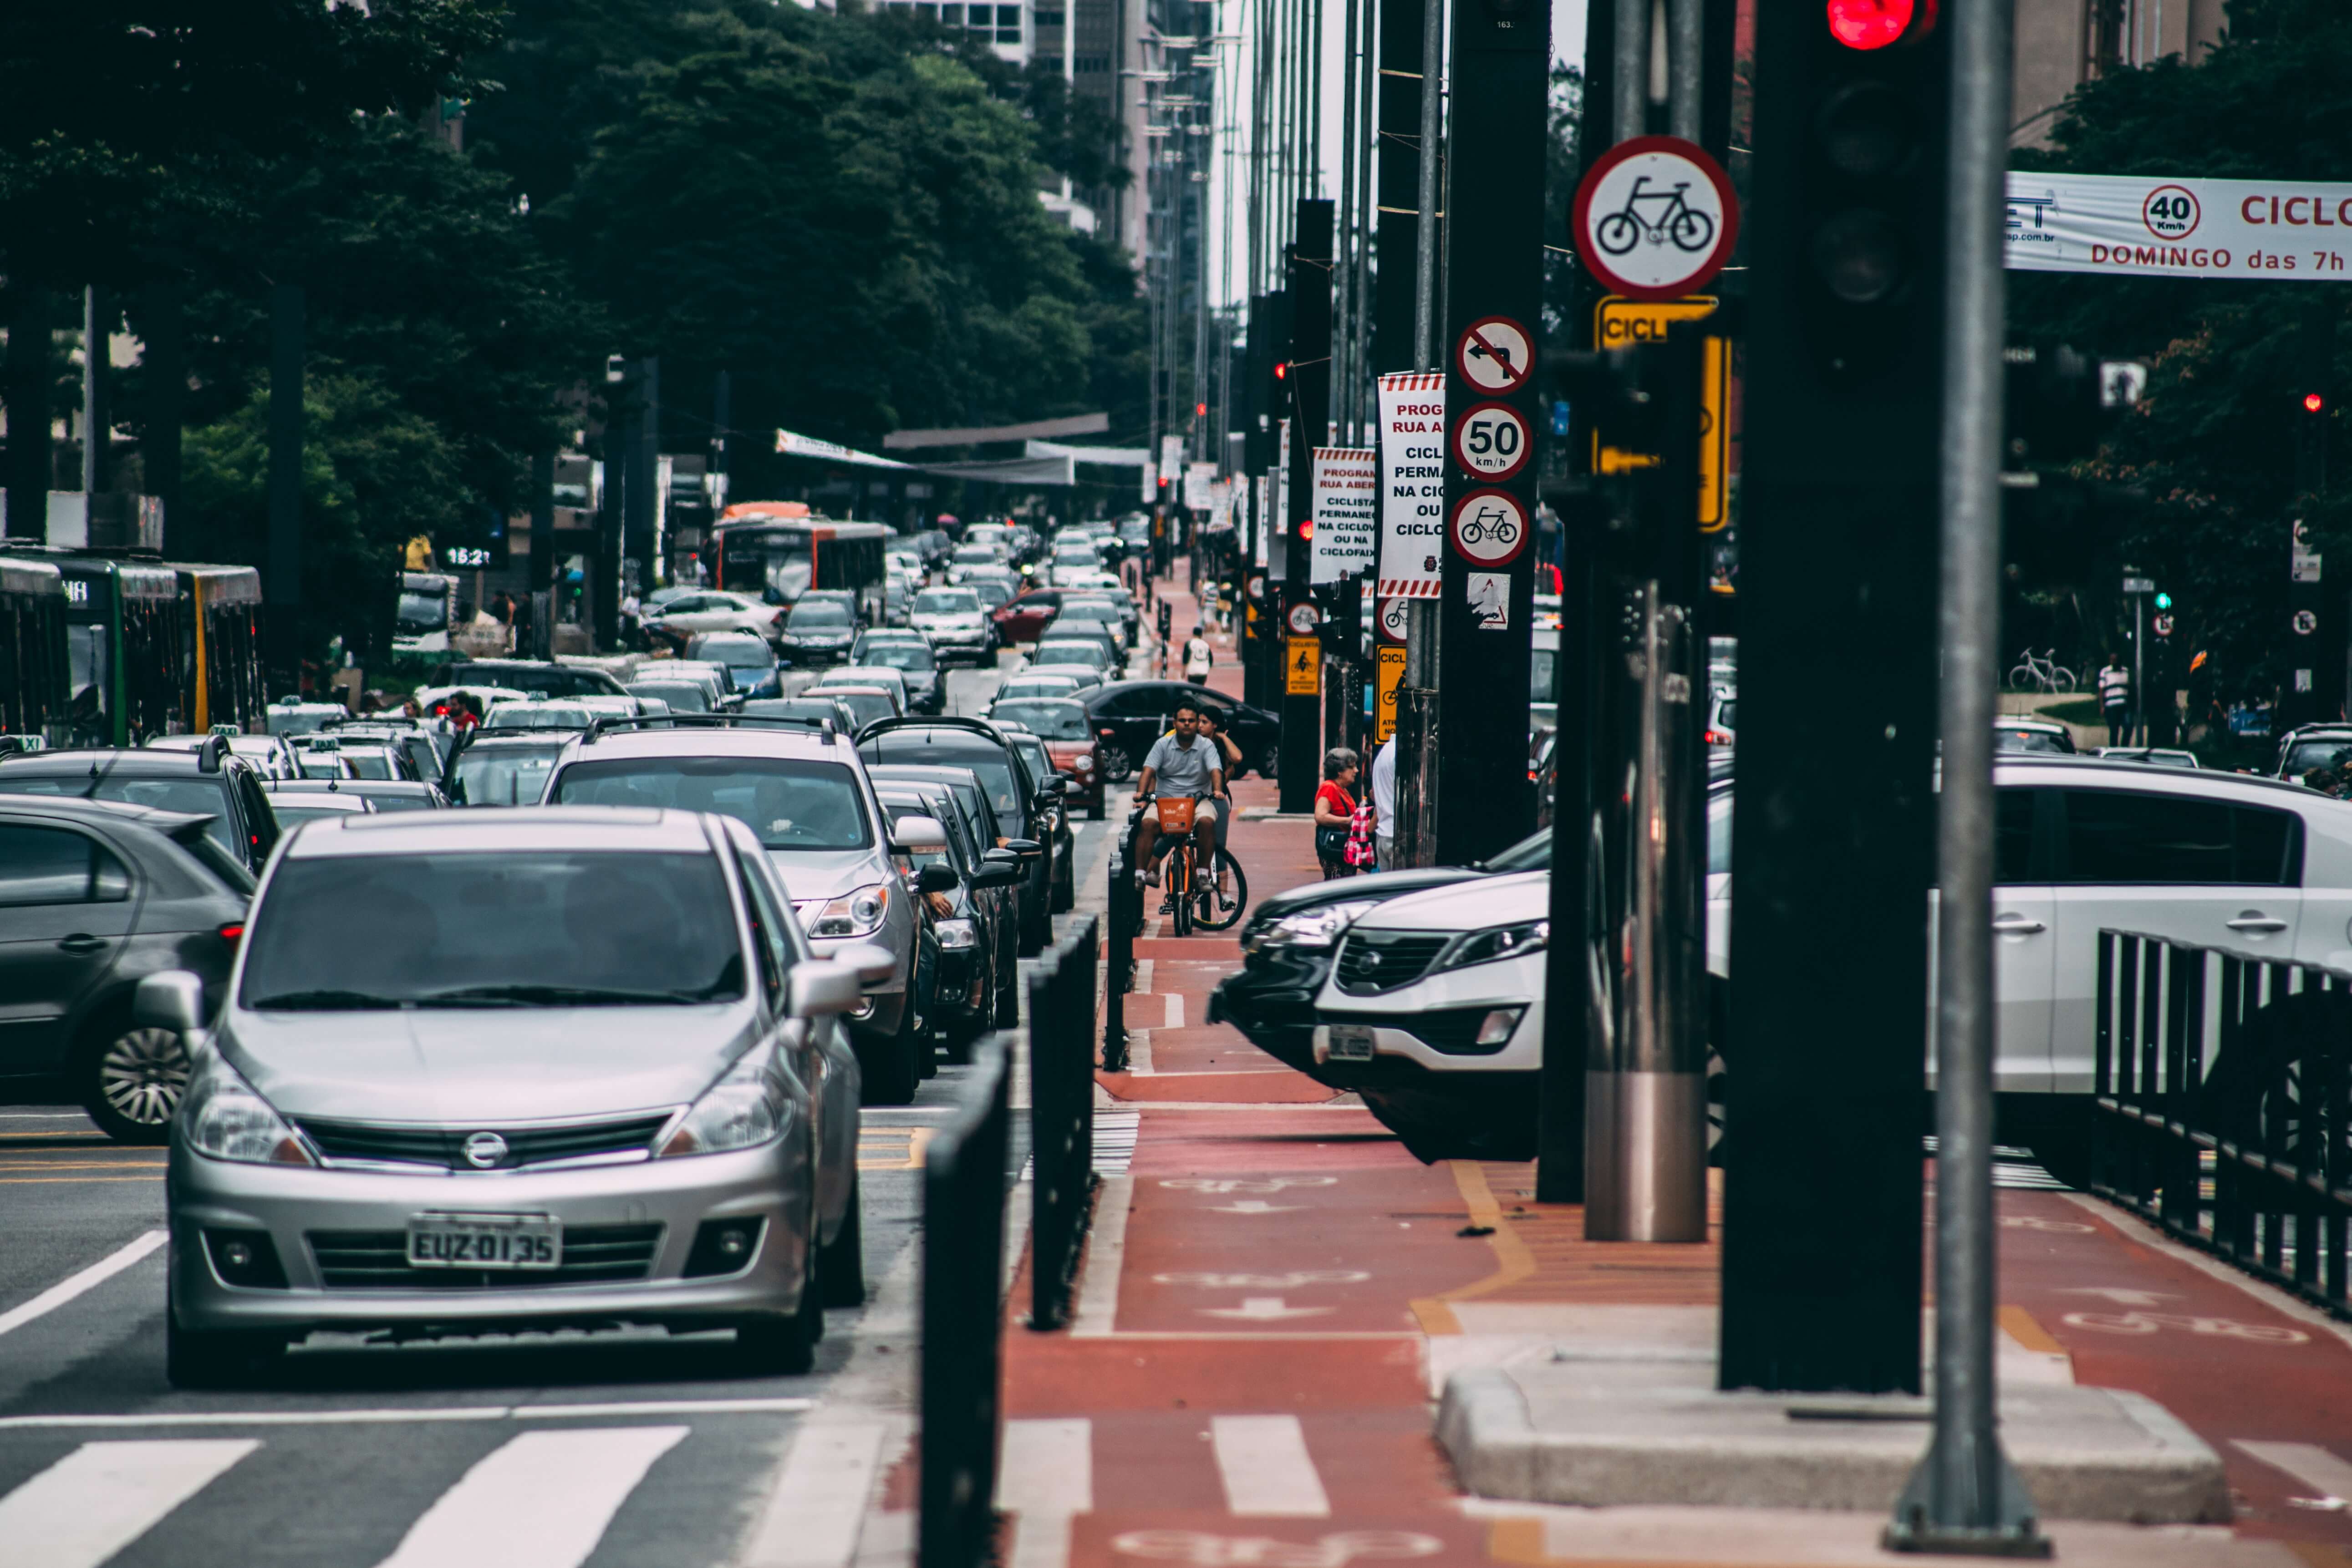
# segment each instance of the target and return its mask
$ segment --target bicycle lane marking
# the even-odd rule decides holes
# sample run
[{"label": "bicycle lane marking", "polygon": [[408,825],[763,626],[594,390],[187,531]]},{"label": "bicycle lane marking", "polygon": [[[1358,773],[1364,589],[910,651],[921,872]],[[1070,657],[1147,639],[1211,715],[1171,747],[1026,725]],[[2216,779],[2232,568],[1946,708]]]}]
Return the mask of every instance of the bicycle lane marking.
[{"label": "bicycle lane marking", "polygon": [[2101,1205],[2060,1193],[2000,1191],[2000,1300],[2024,1311],[2071,1356],[2078,1384],[2129,1389],[2155,1398],[2221,1455],[2230,1484],[2241,1498],[2241,1531],[2352,1546],[2352,1517],[2294,1507],[2288,1500],[2307,1489],[2237,1447],[2237,1440],[2309,1443],[2352,1458],[2352,1348],[2332,1332],[2279,1311],[2262,1297],[2145,1243],[2135,1223]]}]

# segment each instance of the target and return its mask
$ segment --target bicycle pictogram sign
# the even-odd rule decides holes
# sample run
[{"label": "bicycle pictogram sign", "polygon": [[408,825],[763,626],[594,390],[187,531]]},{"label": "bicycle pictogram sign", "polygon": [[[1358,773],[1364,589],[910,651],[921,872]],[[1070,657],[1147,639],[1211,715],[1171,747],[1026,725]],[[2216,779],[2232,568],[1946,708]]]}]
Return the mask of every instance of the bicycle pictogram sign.
[{"label": "bicycle pictogram sign", "polygon": [[1448,530],[1455,551],[1475,564],[1486,567],[1499,566],[1514,560],[1526,546],[1532,531],[1521,500],[1507,490],[1488,488],[1468,491],[1455,504]]},{"label": "bicycle pictogram sign", "polygon": [[1727,261],[1737,237],[1738,206],[1727,178],[1714,159],[1696,144],[1674,137],[1648,136],[1622,142],[1598,159],[1578,189],[1571,232],[1580,258],[1594,276],[1617,293],[1637,300],[1675,299],[1702,288]]}]

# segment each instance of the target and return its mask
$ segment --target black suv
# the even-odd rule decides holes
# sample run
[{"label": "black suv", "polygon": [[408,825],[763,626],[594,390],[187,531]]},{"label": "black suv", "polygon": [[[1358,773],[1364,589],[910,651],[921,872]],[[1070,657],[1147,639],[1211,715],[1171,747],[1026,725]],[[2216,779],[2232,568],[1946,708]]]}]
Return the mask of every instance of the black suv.
[{"label": "black suv", "polygon": [[253,765],[230,751],[226,735],[214,735],[196,752],[139,749],[62,750],[0,756],[0,797],[23,795],[119,802],[209,819],[205,829],[217,845],[257,874],[279,837],[278,826]]},{"label": "black suv", "polygon": [[945,850],[921,853],[898,852],[911,888],[932,914],[931,928],[939,949],[936,987],[936,1024],[954,1061],[969,1061],[971,1043],[992,1026],[999,999],[1009,990],[1017,969],[1016,937],[1017,903],[1011,891],[1020,876],[1016,857],[988,860],[972,838],[948,786],[939,783],[876,781],[877,796],[894,825],[908,815],[930,816],[941,823],[949,841]]},{"label": "black suv", "polygon": [[933,717],[885,720],[866,728],[858,749],[869,764],[970,767],[987,788],[991,805],[1010,841],[1002,847],[1015,849],[1024,858],[1020,952],[1026,957],[1041,952],[1050,937],[1052,886],[1055,879],[1052,850],[1053,821],[1061,786],[1033,775],[1003,731],[982,719]]},{"label": "black suv", "polygon": [[1171,731],[1176,705],[1183,700],[1214,717],[1219,731],[1239,746],[1244,769],[1270,780],[1276,776],[1280,747],[1280,721],[1276,715],[1189,682],[1150,679],[1118,681],[1079,694],[1097,737],[1099,775],[1112,782],[1123,782],[1137,773],[1155,741]]},{"label": "black suv", "polygon": [[17,795],[0,797],[0,1075],[59,1075],[96,1124],[119,1142],[163,1143],[191,1074],[187,1049],[180,1035],[134,1022],[131,999],[141,979],[162,971],[191,970],[204,981],[208,1010],[220,998],[231,971],[254,883],[244,863],[207,835],[213,816],[100,801]]}]

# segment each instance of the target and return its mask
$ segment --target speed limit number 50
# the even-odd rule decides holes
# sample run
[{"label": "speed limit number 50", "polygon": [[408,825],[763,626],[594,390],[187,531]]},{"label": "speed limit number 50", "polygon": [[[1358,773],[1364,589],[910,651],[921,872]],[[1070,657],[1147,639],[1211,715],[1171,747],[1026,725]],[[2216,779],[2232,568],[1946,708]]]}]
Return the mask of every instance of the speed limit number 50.
[{"label": "speed limit number 50", "polygon": [[1506,481],[1517,474],[1528,462],[1532,447],[1527,419],[1517,409],[1505,403],[1490,402],[1475,405],[1456,422],[1452,441],[1456,463],[1473,474],[1490,481]]}]

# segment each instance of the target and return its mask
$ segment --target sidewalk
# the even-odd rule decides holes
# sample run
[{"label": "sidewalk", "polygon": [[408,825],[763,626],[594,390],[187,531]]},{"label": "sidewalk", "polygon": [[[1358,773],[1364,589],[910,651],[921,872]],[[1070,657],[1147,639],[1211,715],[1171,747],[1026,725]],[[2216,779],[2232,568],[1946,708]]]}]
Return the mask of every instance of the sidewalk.
[{"label": "sidewalk", "polygon": [[[1661,1343],[1682,1357],[1675,1378],[1710,1382],[1717,1260],[1716,1247],[1586,1244],[1578,1209],[1533,1204],[1531,1165],[1463,1162],[1423,1167],[1354,1101],[1276,1065],[1230,1028],[1204,1026],[1206,993],[1240,958],[1230,934],[1179,940],[1146,933],[1126,1015],[1141,1033],[1132,1071],[1099,1077],[1104,1103],[1140,1112],[1132,1166],[1104,1182],[1071,1328],[1050,1335],[1008,1325],[1002,1502],[1010,1518],[1006,1562],[1025,1568],[1147,1563],[1320,1566],[1383,1562],[1796,1565],[1916,1563],[1877,1550],[1883,1510],[1555,1506],[1466,1497],[1435,1435],[1438,1395],[1452,1373],[1581,1379],[1616,1347],[1654,1362]],[[2000,1192],[2002,1378],[2023,1392],[2076,1384],[2131,1390],[2158,1401],[2222,1458],[2235,1508],[2224,1527],[2049,1522],[2061,1562],[2130,1566],[2351,1564],[2352,1331],[2178,1248],[2093,1199],[2019,1185]],[[1258,897],[1317,876],[1304,821],[1244,816],[1229,840]],[[1243,807],[1272,804],[1272,787],[1252,778],[1236,791]],[[1238,673],[1223,646],[1213,686],[1238,694]]]}]

